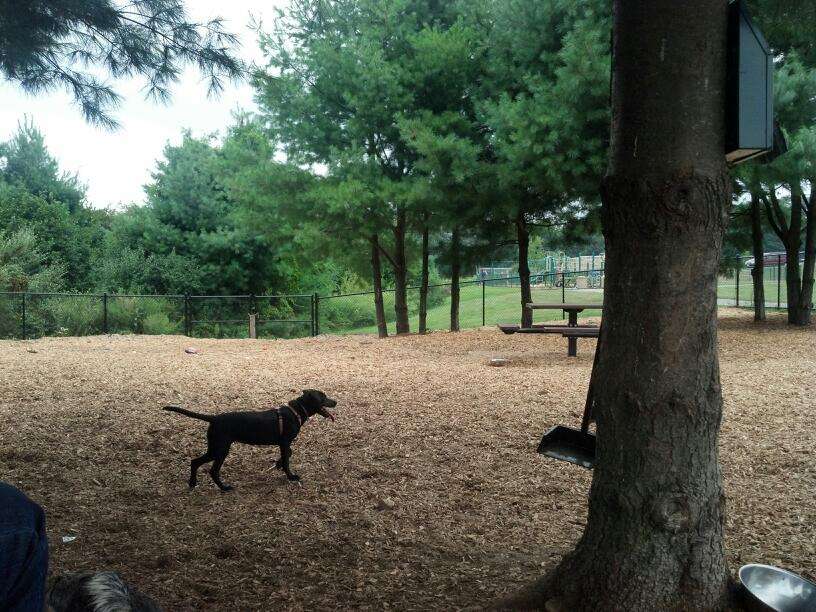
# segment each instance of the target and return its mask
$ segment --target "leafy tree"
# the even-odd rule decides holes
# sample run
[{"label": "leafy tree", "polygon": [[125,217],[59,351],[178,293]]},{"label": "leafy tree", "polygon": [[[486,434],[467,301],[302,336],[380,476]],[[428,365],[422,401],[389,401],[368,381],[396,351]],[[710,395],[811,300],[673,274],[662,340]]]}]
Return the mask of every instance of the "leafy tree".
[{"label": "leafy tree", "polygon": [[[145,207],[134,207],[114,220],[107,252],[119,263],[106,269],[105,286],[114,286],[118,283],[155,292],[182,293],[192,291],[214,294],[261,294],[271,290],[285,290],[290,281],[287,264],[277,255],[289,247],[285,240],[277,240],[262,226],[245,223],[245,206],[247,198],[260,197],[248,178],[267,167],[274,153],[267,142],[252,138],[246,133],[250,128],[238,127],[231,132],[220,146],[208,138],[195,138],[187,134],[180,145],[167,147],[150,184],[147,188],[148,201]],[[145,263],[141,271],[133,262],[134,252],[139,253]],[[129,270],[138,275],[127,281],[122,275]],[[262,141],[263,149],[253,150]]]},{"label": "leafy tree", "polygon": [[[368,232],[368,241],[380,252],[371,259],[375,269],[381,255],[390,263],[394,273],[396,325],[397,333],[409,332],[407,295],[408,259],[406,251],[410,186],[400,184],[411,176],[416,156],[397,125],[401,117],[412,118],[423,110],[440,111],[448,107],[450,96],[439,93],[459,90],[445,87],[445,73],[435,67],[448,52],[458,53],[455,37],[446,38],[445,32],[455,27],[455,6],[433,0],[297,0],[279,19],[274,31],[261,37],[268,61],[268,70],[256,78],[265,117],[269,122],[275,139],[280,141],[291,162],[302,164],[324,164],[345,175],[339,164],[348,163],[354,168],[365,167],[373,182],[367,192],[381,196],[374,218],[389,220],[384,231]],[[442,41],[451,45],[439,48],[436,43]],[[382,233],[389,237],[391,251]]]},{"label": "leafy tree", "polygon": [[[739,169],[738,176],[751,201],[752,231],[755,266],[754,271],[755,302],[764,303],[764,293],[759,295],[762,285],[764,252],[760,215],[760,206],[765,214],[765,219],[783,245],[786,253],[786,276],[788,323],[806,326],[810,322],[813,305],[814,270],[816,266],[816,194],[812,188],[816,174],[813,160],[816,155],[816,70],[803,63],[796,51],[792,51],[778,62],[775,77],[775,111],[789,146],[788,152],[769,163],[750,163]],[[800,251],[804,251],[804,260],[800,263]],[[763,319],[762,313],[757,313],[755,318]]]},{"label": "leafy tree", "polygon": [[598,204],[597,188],[604,166],[608,125],[610,15],[607,3],[599,0],[587,3],[563,1],[504,0],[490,4],[492,30],[488,36],[489,76],[482,88],[481,115],[491,134],[491,145],[495,155],[496,174],[501,193],[494,204],[495,212],[514,226],[518,246],[522,325],[528,328],[532,323],[532,312],[525,307],[531,300],[530,273],[528,258],[531,228],[540,225],[550,226],[572,222]]},{"label": "leafy tree", "polygon": [[62,286],[64,270],[60,265],[49,264],[46,257],[39,249],[37,236],[29,229],[21,229],[9,234],[0,231],[0,291],[7,292],[47,292],[59,290]]},{"label": "leafy tree", "polygon": [[100,240],[108,215],[103,211],[93,211],[86,206],[84,188],[74,176],[62,172],[48,151],[42,133],[30,122],[23,122],[9,141],[0,145],[0,231],[14,232],[27,227],[36,238],[38,251],[49,264],[65,264],[65,279],[69,287],[76,289],[88,289],[90,272],[97,244]]},{"label": "leafy tree", "polygon": [[85,188],[80,185],[77,177],[61,171],[55,158],[48,152],[42,132],[30,120],[26,119],[18,125],[18,130],[9,141],[0,145],[0,155],[4,160],[2,171],[2,178],[8,184],[21,186],[34,195],[64,204],[69,213],[73,214],[81,207],[85,197]]},{"label": "leafy tree", "polygon": [[69,90],[87,121],[112,128],[118,125],[109,112],[120,100],[119,95],[98,75],[101,68],[115,78],[141,75],[147,82],[147,94],[160,101],[168,98],[170,85],[176,81],[184,64],[193,63],[208,77],[211,93],[220,92],[223,78],[235,79],[242,74],[242,66],[229,49],[237,43],[235,37],[224,30],[220,19],[199,23],[189,20],[182,0],[37,0],[22,2],[15,0],[0,0],[0,73],[29,92],[37,93],[60,87]]},{"label": "leafy tree", "polygon": [[[459,331],[459,303],[461,270],[467,250],[463,244],[469,231],[477,227],[482,220],[481,214],[488,201],[480,197],[480,185],[487,183],[485,176],[488,169],[481,159],[486,144],[478,142],[478,125],[460,112],[447,111],[437,114],[426,112],[415,119],[401,121],[401,128],[418,155],[414,170],[416,179],[425,189],[419,192],[420,199],[432,209],[437,223],[441,228],[449,230],[448,248],[441,258],[450,267],[451,297],[450,331]],[[428,216],[423,221],[423,235],[422,306],[420,310],[420,333],[424,333],[427,298],[427,244]]]}]

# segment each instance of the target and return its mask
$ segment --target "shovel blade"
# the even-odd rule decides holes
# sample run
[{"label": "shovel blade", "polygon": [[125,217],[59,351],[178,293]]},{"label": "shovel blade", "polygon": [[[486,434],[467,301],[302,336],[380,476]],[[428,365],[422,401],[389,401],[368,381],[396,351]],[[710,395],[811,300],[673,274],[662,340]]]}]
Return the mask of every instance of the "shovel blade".
[{"label": "shovel blade", "polygon": [[579,430],[563,426],[555,426],[545,433],[539,445],[537,452],[549,457],[579,465],[588,469],[592,469],[595,461],[596,438],[593,434],[585,433]]}]

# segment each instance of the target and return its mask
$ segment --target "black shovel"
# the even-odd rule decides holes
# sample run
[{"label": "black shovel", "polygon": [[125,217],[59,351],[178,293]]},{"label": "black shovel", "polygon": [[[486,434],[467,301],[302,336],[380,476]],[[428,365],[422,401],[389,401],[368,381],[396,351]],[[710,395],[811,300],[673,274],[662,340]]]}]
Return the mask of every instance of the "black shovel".
[{"label": "black shovel", "polygon": [[[594,467],[596,452],[596,436],[588,432],[592,414],[593,397],[592,378],[591,376],[580,430],[564,426],[556,426],[545,432],[536,452],[556,459],[569,462],[590,469]],[[600,339],[596,350],[593,363],[593,373],[598,361],[600,350]]]}]

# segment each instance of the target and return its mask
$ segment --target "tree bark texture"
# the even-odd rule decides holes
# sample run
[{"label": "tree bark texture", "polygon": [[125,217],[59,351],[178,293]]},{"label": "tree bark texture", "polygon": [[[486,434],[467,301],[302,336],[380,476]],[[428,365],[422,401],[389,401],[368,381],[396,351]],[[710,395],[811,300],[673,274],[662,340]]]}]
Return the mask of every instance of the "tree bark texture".
[{"label": "tree bark texture", "polygon": [[455,228],[452,233],[450,252],[451,264],[451,299],[450,322],[450,331],[455,332],[460,331],[459,315],[460,297],[460,275],[461,271],[460,248],[460,238],[459,229]]},{"label": "tree bark texture", "polygon": [[796,325],[801,317],[801,306],[800,302],[801,286],[799,255],[801,244],[802,211],[801,204],[801,195],[794,192],[791,196],[791,207],[790,224],[787,238],[785,242],[786,252],[786,296],[788,307],[788,323]]},{"label": "tree bark texture", "polygon": [[754,266],[752,270],[754,311],[754,320],[758,322],[766,321],[766,316],[764,282],[764,245],[762,229],[760,201],[758,194],[752,193],[751,211],[752,231],[752,248],[754,259]]},{"label": "tree bark texture", "polygon": [[803,325],[810,325],[813,308],[814,270],[816,266],[816,190],[812,185],[809,200],[805,200],[806,225],[805,232],[805,250],[803,266],[803,276],[800,302],[802,306],[800,319],[796,324]]},{"label": "tree bark texture", "polygon": [[723,233],[727,220],[731,186],[724,160],[724,102],[727,0],[615,0],[612,102],[613,115],[609,166],[602,190],[602,216],[606,246],[606,287],[599,357],[592,376],[597,437],[597,458],[590,491],[587,527],[574,551],[530,589],[504,604],[508,608],[536,605],[571,611],[598,610],[610,611],[717,610],[727,605],[729,578],[723,543],[724,501],[718,446],[722,407],[716,336],[716,285]]},{"label": "tree bark texture", "polygon": [[407,267],[405,247],[405,241],[407,222],[405,210],[400,208],[397,214],[396,224],[393,229],[394,239],[394,246],[395,303],[396,329],[396,334],[406,334],[410,332],[408,313],[407,292]]},{"label": "tree bark texture", "polygon": [[379,239],[377,235],[370,236],[371,252],[372,278],[374,292],[374,296],[376,320],[379,338],[384,338],[388,337],[388,333],[385,315],[383,296]]},{"label": "tree bark texture", "polygon": [[532,311],[526,305],[532,302],[530,273],[529,262],[529,243],[530,239],[529,232],[524,212],[519,211],[516,220],[517,239],[518,243],[519,269],[521,308],[521,327],[528,328],[532,326]]},{"label": "tree bark texture", "polygon": [[427,222],[427,214],[422,230],[421,274],[421,279],[419,301],[419,333],[424,335],[427,331],[427,305],[429,282],[429,230]]}]

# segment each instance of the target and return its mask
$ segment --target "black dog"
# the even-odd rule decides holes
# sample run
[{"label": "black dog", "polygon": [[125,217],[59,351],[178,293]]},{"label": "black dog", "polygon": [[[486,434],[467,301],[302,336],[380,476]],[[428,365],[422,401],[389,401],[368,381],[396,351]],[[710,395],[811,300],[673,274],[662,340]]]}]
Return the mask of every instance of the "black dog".
[{"label": "black dog", "polygon": [[206,415],[197,413],[175,406],[165,406],[164,409],[209,422],[207,434],[208,448],[205,454],[191,461],[190,489],[196,486],[198,468],[205,463],[213,461],[210,473],[212,479],[222,491],[228,491],[234,488],[220,481],[220,470],[233,442],[257,445],[279,445],[282,457],[276,462],[275,467],[284,471],[290,481],[295,481],[301,479],[290,471],[289,462],[292,453],[291,445],[302,427],[311,416],[318,414],[333,421],[335,417],[325,408],[336,406],[337,402],[318,390],[306,389],[301,396],[276,409],[264,411],[231,412],[217,415]]}]

